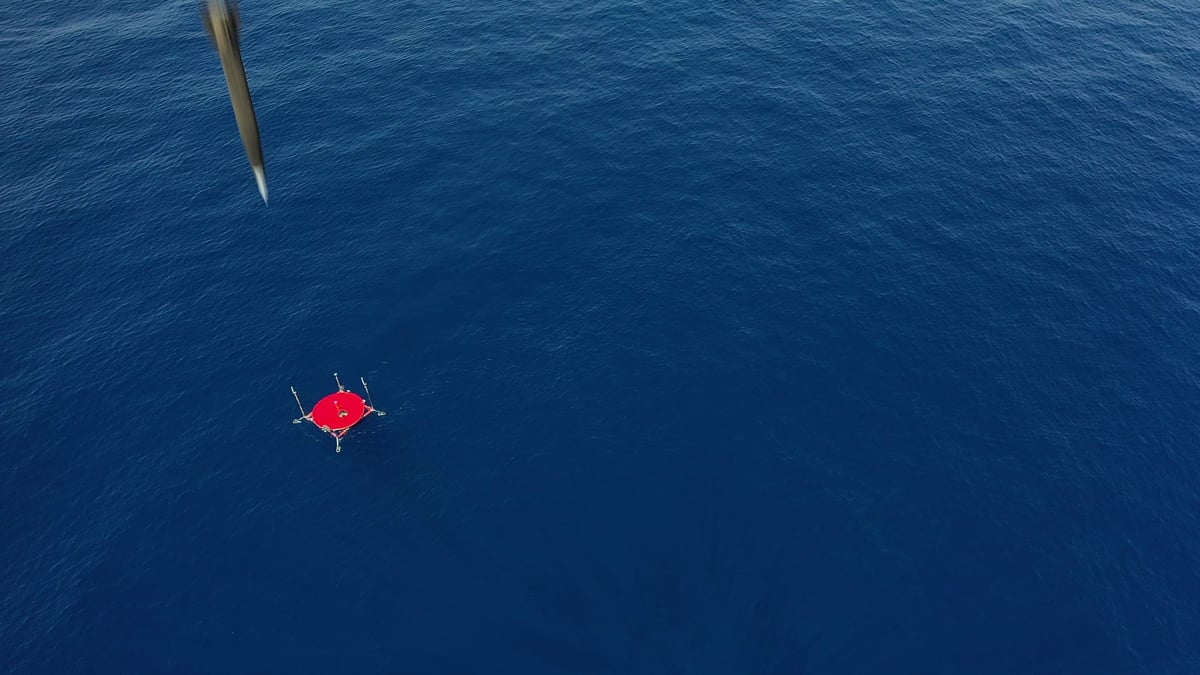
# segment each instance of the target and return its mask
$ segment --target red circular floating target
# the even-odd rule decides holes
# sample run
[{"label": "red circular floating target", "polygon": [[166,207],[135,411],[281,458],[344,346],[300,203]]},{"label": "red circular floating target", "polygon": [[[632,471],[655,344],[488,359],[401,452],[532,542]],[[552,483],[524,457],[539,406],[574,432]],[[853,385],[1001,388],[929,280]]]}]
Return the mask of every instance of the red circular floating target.
[{"label": "red circular floating target", "polygon": [[337,431],[347,429],[362,420],[368,411],[364,399],[351,391],[339,391],[320,400],[314,407],[311,413],[311,420],[319,427],[327,428],[332,431]]}]

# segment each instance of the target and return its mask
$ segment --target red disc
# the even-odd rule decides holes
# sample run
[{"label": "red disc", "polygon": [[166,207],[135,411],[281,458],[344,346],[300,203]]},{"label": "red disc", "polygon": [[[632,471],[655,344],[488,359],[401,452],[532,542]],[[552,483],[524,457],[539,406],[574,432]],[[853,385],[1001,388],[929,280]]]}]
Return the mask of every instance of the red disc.
[{"label": "red disc", "polygon": [[348,391],[341,391],[327,396],[319,401],[314,407],[311,414],[312,421],[319,427],[326,427],[331,430],[335,431],[347,429],[360,421],[366,414],[366,405],[363,399],[355,393]]}]

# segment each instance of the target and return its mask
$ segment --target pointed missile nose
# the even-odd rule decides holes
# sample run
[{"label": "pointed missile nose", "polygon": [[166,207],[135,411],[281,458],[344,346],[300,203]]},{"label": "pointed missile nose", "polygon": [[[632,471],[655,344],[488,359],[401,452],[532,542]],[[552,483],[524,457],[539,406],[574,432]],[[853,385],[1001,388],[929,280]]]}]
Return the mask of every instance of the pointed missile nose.
[{"label": "pointed missile nose", "polygon": [[258,189],[264,201],[264,204],[268,203],[268,191],[267,187],[264,167],[256,166],[251,168],[253,168]]}]

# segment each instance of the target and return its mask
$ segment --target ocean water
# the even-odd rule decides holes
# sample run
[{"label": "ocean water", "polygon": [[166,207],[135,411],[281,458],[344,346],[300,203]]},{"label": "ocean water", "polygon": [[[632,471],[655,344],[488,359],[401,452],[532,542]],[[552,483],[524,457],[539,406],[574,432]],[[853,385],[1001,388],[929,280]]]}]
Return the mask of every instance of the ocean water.
[{"label": "ocean water", "polygon": [[[272,201],[264,207],[240,145],[220,69],[193,2],[68,1],[0,6],[0,403],[0,671],[15,673],[1200,673],[1200,7],[1183,0],[1125,3],[1001,1],[687,3],[626,0],[467,3],[447,1],[244,2],[242,48],[262,130]],[[308,405],[332,390],[335,370],[350,384],[365,376],[385,417],[367,418],[339,453],[313,426],[294,426],[293,384]]]}]

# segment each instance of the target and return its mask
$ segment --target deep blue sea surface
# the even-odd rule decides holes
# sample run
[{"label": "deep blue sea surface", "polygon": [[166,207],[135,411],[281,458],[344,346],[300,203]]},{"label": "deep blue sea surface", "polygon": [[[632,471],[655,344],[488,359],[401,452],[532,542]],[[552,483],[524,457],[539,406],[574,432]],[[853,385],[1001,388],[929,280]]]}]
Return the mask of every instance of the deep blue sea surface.
[{"label": "deep blue sea surface", "polygon": [[[68,0],[0,6],[0,671],[15,673],[996,673],[1200,673],[1200,6],[1193,2],[873,0],[737,3],[624,0],[243,2],[242,47],[263,135],[272,203],[261,203],[238,136],[220,66],[193,1]],[[349,435],[342,453],[312,425],[294,426],[293,384],[308,406],[332,390],[334,370],[350,385],[365,375],[382,410]]]}]

